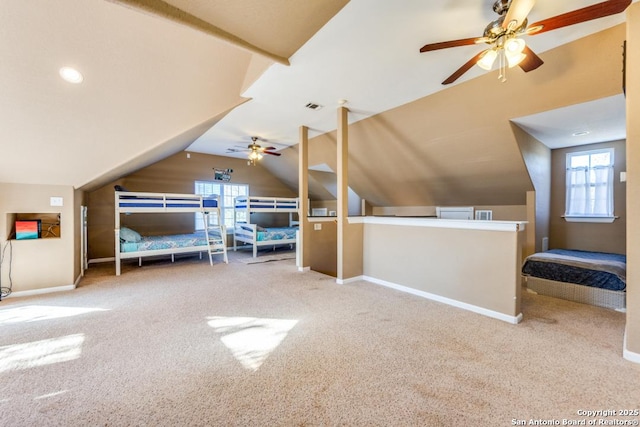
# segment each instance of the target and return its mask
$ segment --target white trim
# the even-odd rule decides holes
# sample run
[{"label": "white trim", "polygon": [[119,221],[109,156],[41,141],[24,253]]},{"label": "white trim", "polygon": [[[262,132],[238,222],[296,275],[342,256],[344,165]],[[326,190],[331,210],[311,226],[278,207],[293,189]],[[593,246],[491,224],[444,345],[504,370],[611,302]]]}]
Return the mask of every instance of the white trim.
[{"label": "white trim", "polygon": [[113,262],[115,261],[115,257],[108,257],[104,258],[90,259],[88,262],[88,264],[99,263],[109,262]]},{"label": "white trim", "polygon": [[411,217],[377,217],[368,216],[364,217],[348,217],[348,223],[353,224],[363,223],[367,224],[391,225],[412,226],[442,228],[465,229],[481,230],[500,231],[523,231],[526,227],[527,221],[487,221],[465,220],[427,218]]},{"label": "white trim", "polygon": [[64,286],[53,287],[47,288],[38,289],[23,291],[13,292],[4,298],[20,297],[37,295],[50,293],[57,292],[74,290],[77,287],[74,285],[66,285]]},{"label": "white trim", "polygon": [[640,365],[640,354],[628,350],[627,347],[627,331],[625,326],[625,331],[623,341],[623,358],[634,363],[639,363]]},{"label": "white trim", "polygon": [[617,216],[606,217],[602,216],[563,216],[566,222],[571,222],[594,223],[613,223],[615,219],[620,218]]},{"label": "white trim", "polygon": [[345,279],[336,279],[336,283],[341,285],[348,284],[359,281],[366,280],[365,277],[366,276],[359,275],[361,276],[357,276]]},{"label": "white trim", "polygon": [[524,316],[520,313],[516,316],[512,316],[466,303],[455,300],[430,293],[401,285],[367,276],[363,276],[362,279],[369,282],[380,285],[411,294],[459,308],[500,320],[513,324],[519,324]]},{"label": "white trim", "polygon": [[310,267],[308,266],[306,267],[298,267],[298,271],[301,272],[306,272],[310,271]]},{"label": "white trim", "polygon": [[74,289],[78,286],[80,282],[84,275],[82,274],[80,274],[75,281],[73,285],[74,287]]}]

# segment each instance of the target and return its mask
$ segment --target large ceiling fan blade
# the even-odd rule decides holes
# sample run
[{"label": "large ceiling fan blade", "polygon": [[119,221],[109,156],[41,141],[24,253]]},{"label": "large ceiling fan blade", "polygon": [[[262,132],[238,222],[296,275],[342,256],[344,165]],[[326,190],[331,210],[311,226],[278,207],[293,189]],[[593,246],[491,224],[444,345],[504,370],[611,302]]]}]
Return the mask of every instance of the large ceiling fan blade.
[{"label": "large ceiling fan blade", "polygon": [[263,154],[267,154],[277,156],[281,156],[281,153],[274,152],[268,151],[264,151]]},{"label": "large ceiling fan blade", "polygon": [[[600,3],[579,9],[540,21],[530,25],[532,30],[529,34],[534,35],[560,28],[600,18],[623,12],[630,4],[632,0],[611,0]],[[539,29],[536,27],[542,27]]]},{"label": "large ceiling fan blade", "polygon": [[486,50],[484,50],[476,55],[456,71],[444,81],[441,83],[444,85],[450,84],[457,80],[461,76],[475,65]]},{"label": "large ceiling fan blade", "polygon": [[535,4],[535,0],[512,0],[508,10],[502,23],[502,27],[506,29],[514,30],[520,27],[524,22]]},{"label": "large ceiling fan blade", "polygon": [[526,72],[532,71],[536,69],[544,63],[542,59],[536,54],[526,45],[523,52],[526,56],[519,64],[520,68]]},{"label": "large ceiling fan blade", "polygon": [[455,40],[448,41],[429,44],[426,45],[421,48],[420,51],[422,53],[435,50],[461,46],[471,45],[483,42],[485,39],[484,37],[476,38],[471,38]]}]

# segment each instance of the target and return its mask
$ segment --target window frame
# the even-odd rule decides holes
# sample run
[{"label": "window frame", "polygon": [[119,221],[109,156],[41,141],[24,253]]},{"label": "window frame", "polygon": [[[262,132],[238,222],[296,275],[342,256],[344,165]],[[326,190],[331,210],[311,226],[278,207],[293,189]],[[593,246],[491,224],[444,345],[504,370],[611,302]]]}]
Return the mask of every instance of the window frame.
[{"label": "window frame", "polygon": [[[228,232],[233,232],[235,220],[234,205],[233,201],[237,195],[248,196],[249,194],[249,184],[233,183],[203,180],[194,180],[194,194],[202,195],[206,196],[215,195],[219,196],[219,200],[220,216],[227,229]],[[204,230],[204,223],[201,213],[197,212],[194,215],[194,225],[196,231]],[[220,188],[219,194],[214,191],[206,194],[201,194],[198,187],[204,185],[202,184]],[[224,200],[232,204],[228,207]],[[225,215],[226,212],[232,212],[229,216]],[[245,191],[243,195],[241,189]],[[234,189],[238,189],[238,191],[234,191]]]},{"label": "window frame", "polygon": [[[616,219],[615,212],[615,149],[611,147],[597,149],[578,151],[566,153],[565,160],[565,211],[563,218],[568,222],[577,222],[610,223]],[[609,165],[603,167],[607,169],[608,176],[605,184],[607,187],[607,204],[609,204],[610,211],[604,214],[595,214],[587,212],[569,214],[571,185],[570,181],[570,171],[578,169],[571,166],[571,160],[576,157],[589,156],[589,164],[587,167],[587,174],[596,168],[591,165],[591,157],[602,153],[609,153],[610,157]],[[591,187],[595,187],[599,183],[590,181],[584,185]],[[595,199],[591,197],[590,201],[595,204]]]}]

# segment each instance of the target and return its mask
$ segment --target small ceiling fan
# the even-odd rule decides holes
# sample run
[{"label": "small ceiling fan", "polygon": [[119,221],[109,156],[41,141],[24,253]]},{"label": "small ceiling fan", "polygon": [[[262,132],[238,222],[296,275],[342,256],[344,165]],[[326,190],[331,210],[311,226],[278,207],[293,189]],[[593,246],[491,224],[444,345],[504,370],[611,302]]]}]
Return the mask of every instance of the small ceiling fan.
[{"label": "small ceiling fan", "polygon": [[534,70],[543,64],[543,60],[531,50],[520,36],[541,34],[545,32],[623,12],[630,4],[632,0],[610,0],[559,15],[528,25],[527,17],[535,4],[535,0],[496,0],[493,5],[493,9],[500,17],[488,25],[484,31],[483,36],[428,44],[419,49],[421,53],[440,49],[484,43],[491,46],[477,54],[445,80],[441,84],[446,85],[455,81],[476,64],[486,70],[491,70],[497,58],[500,72],[498,78],[502,81],[506,81],[506,69],[517,65],[526,72]]},{"label": "small ceiling fan", "polygon": [[263,154],[266,154],[276,156],[281,156],[281,153],[271,151],[276,149],[276,147],[261,147],[257,142],[259,138],[255,136],[251,137],[252,143],[248,145],[246,149],[244,148],[231,148],[226,151],[231,152],[248,152],[248,164],[255,166],[257,161],[263,157]]}]

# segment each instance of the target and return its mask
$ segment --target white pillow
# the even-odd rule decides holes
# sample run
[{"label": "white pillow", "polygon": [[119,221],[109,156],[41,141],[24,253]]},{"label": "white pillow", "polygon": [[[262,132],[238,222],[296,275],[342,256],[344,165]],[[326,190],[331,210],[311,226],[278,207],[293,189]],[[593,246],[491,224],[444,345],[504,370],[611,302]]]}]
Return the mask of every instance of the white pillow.
[{"label": "white pillow", "polygon": [[136,243],[141,241],[141,235],[137,232],[133,230],[126,227],[121,227],[120,230],[120,239],[126,242],[132,242]]}]

